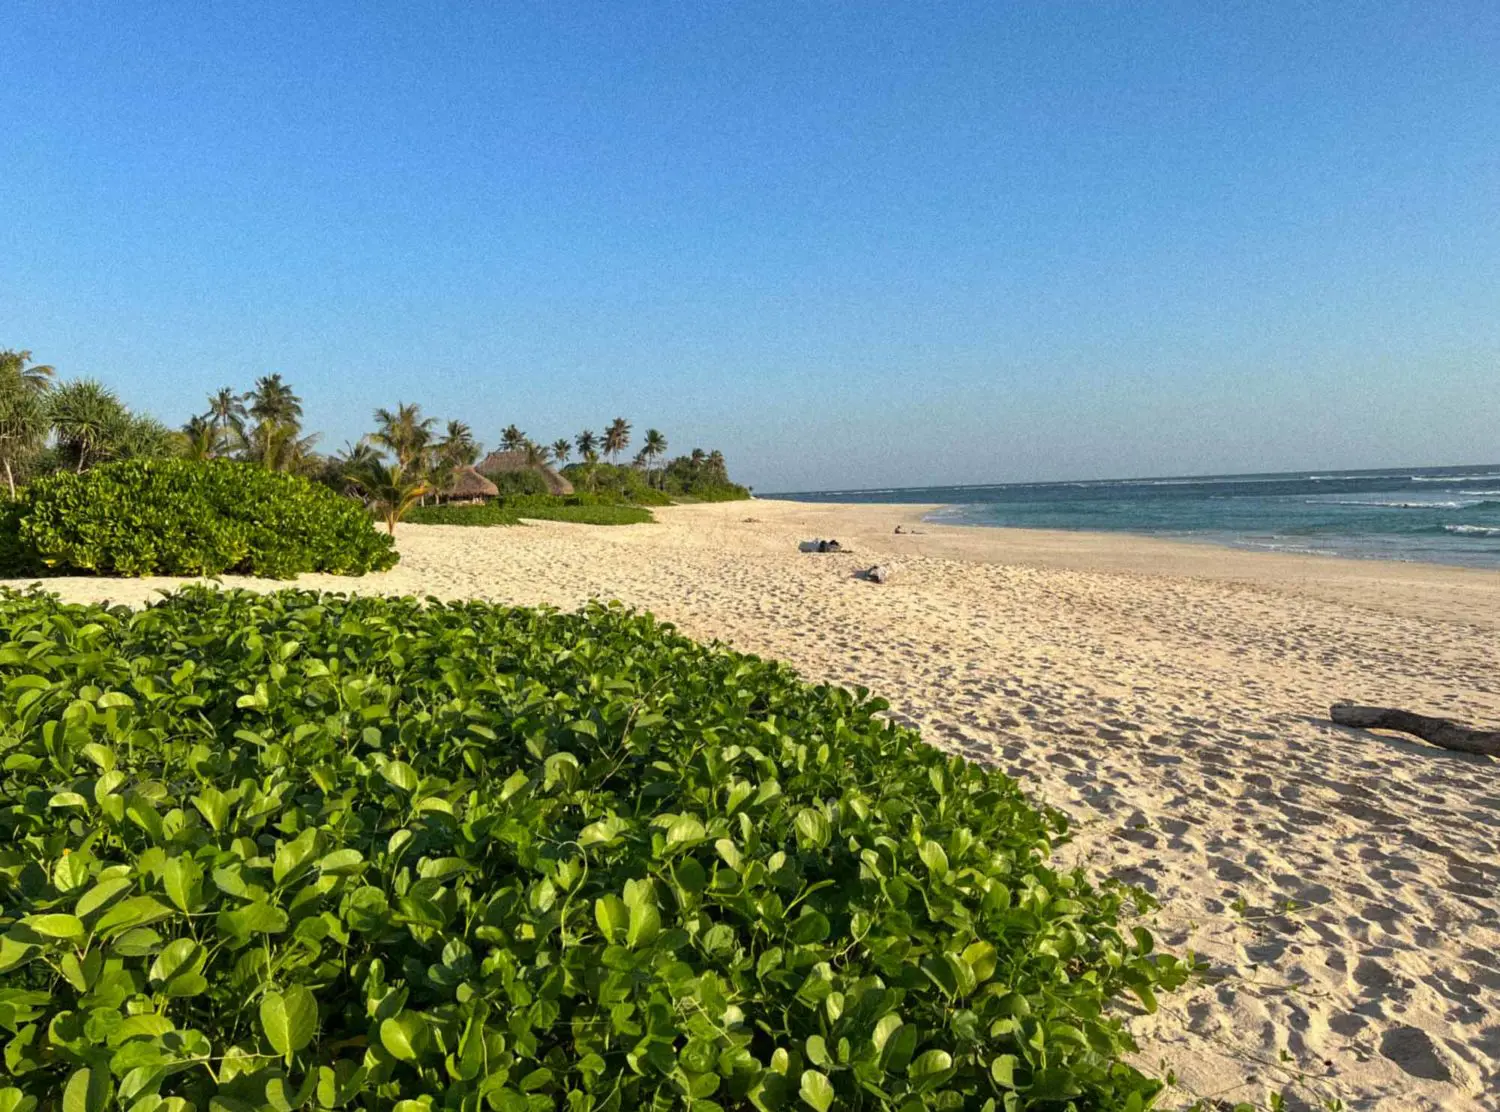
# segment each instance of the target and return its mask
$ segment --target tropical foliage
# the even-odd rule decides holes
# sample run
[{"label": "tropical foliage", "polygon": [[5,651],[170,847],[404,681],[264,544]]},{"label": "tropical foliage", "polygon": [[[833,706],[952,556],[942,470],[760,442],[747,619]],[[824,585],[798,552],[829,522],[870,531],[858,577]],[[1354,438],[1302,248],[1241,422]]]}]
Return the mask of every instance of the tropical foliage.
[{"label": "tropical foliage", "polygon": [[[480,459],[482,449],[469,423],[450,419],[443,428],[414,402],[374,411],[375,429],[340,453],[322,457],[315,450],[319,435],[305,430],[303,399],[279,372],[262,376],[244,393],[225,385],[207,397],[206,408],[174,432],[152,417],[132,413],[109,386],[88,378],[54,384],[54,368],[34,363],[29,351],[0,351],[0,475],[11,498],[31,478],[64,469],[80,473],[106,461],[179,457],[198,462],[227,458],[314,479],[336,492],[363,500],[394,526],[386,511],[396,506],[398,521],[405,506],[450,497],[457,476]],[[511,479],[493,478],[505,494],[545,495],[550,490],[543,469],[566,464],[576,447],[578,461],[565,470],[581,492],[648,505],[663,504],[675,497],[694,499],[748,497],[748,491],[729,482],[721,453],[694,453],[663,466],[668,444],[662,431],[648,428],[629,466],[618,462],[631,445],[632,425],[625,417],[614,417],[600,436],[590,430],[546,444],[532,439],[513,421],[500,432],[500,447],[521,454],[527,470],[510,470]],[[417,493],[392,497],[393,485],[377,478],[370,466],[390,462],[401,475],[399,485]],[[379,499],[369,493],[376,486],[386,492]]]},{"label": "tropical foliage", "polygon": [[209,575],[232,572],[284,578],[309,570],[353,575],[392,567],[397,558],[388,538],[377,534],[366,512],[356,503],[301,478],[229,461],[136,460],[99,465],[82,473],[64,471],[32,481],[0,521],[10,531],[0,544],[11,563],[5,574],[29,574],[39,569],[121,575]]},{"label": "tropical foliage", "polygon": [[523,519],[548,520],[591,525],[624,525],[649,523],[655,520],[650,511],[643,507],[587,495],[556,496],[538,494],[508,496],[480,505],[437,505],[412,509],[406,519],[416,523],[479,526],[519,524]]},{"label": "tropical foliage", "polygon": [[1160,1087],[1129,1064],[1124,1001],[1154,1008],[1155,991],[1182,983],[1189,969],[1121,922],[1140,895],[1047,865],[1066,822],[1032,806],[1004,775],[931,750],[862,693],[803,685],[786,666],[691,643],[650,619],[614,608],[562,615],[464,603],[190,589],[144,611],[63,605],[49,596],[0,595],[0,725],[6,775],[0,794],[0,996],[8,1036],[0,1108],[177,1112],[189,1108],[571,1109],[1144,1109]]}]

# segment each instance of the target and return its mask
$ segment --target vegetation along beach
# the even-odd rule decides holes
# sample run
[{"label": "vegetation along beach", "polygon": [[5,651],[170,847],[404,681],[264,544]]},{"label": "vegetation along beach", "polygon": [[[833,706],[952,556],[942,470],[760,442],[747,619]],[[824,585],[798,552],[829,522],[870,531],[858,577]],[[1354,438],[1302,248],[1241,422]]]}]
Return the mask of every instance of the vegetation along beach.
[{"label": "vegetation along beach", "polygon": [[1500,1112],[1500,95],[1500,3],[1206,3],[453,3],[65,4],[12,0],[0,22],[0,162],[0,985],[0,1112]]},{"label": "vegetation along beach", "polygon": [[[226,573],[209,581],[215,593],[163,594],[204,581],[53,574],[40,585],[68,606],[13,594],[6,602],[7,942],[19,1091],[40,1096],[63,1084],[188,1095],[306,1084],[312,1106],[339,1106],[365,1085],[404,1098],[415,1091],[501,1093],[498,1106],[625,1084],[758,1107],[882,1107],[887,1099],[1180,1108],[1202,1100],[1261,1105],[1269,1093],[1313,1107],[1483,1108],[1499,1076],[1494,762],[1330,724],[1327,707],[1339,700],[1426,708],[1461,720],[1500,720],[1500,571],[1228,550],[1151,538],[942,525],[935,506],[756,500],[649,506],[650,521],[604,526],[529,518],[526,499],[429,508],[396,525],[392,554],[362,576],[311,571],[285,582]],[[100,464],[81,473],[108,476],[124,466],[240,469],[279,476],[254,459]],[[618,604],[748,658],[697,649]],[[191,1071],[206,1055],[250,1055],[231,1070]],[[804,553],[806,536],[838,537],[840,552]],[[405,599],[389,611],[346,600],[351,595]],[[894,570],[878,587],[858,573],[881,562]]]}]

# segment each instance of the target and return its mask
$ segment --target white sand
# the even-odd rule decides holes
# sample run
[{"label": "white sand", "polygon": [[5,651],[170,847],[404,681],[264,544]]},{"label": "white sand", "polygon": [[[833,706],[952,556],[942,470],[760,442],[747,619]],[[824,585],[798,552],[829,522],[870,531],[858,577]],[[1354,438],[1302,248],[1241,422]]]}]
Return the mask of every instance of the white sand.
[{"label": "white sand", "polygon": [[[518,530],[402,526],[400,567],[360,581],[309,575],[301,586],[575,606],[596,595],[647,608],[692,634],[791,662],[811,679],[863,684],[883,695],[934,744],[996,762],[1076,820],[1078,836],[1062,857],[1143,884],[1164,902],[1159,931],[1171,945],[1197,950],[1213,967],[1213,982],[1168,998],[1159,1014],[1136,1021],[1144,1068],[1174,1068],[1182,1085],[1168,1105],[1199,1096],[1252,1101],[1286,1087],[1293,1108],[1337,1096],[1352,1110],[1500,1108],[1500,763],[1327,724],[1328,704],[1345,698],[1500,725],[1500,573],[1249,553],[1123,537],[919,525],[925,507],[819,506],[759,501],[661,510],[661,524],[608,529],[546,524]],[[61,579],[46,584],[69,598],[140,602],[168,581]],[[859,555],[799,555],[796,540],[833,535]],[[878,559],[900,569],[893,583],[877,587],[852,576]],[[920,536],[891,535],[896,522],[924,529]]]}]

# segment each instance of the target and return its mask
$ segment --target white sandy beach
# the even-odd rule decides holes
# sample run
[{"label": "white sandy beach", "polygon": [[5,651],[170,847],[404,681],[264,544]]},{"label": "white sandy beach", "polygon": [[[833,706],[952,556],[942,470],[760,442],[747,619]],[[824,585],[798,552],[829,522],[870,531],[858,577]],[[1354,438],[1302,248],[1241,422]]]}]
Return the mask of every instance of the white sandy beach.
[{"label": "white sandy beach", "polygon": [[[1175,1069],[1181,1087],[1167,1107],[1198,1097],[1257,1101],[1287,1086],[1292,1108],[1337,1096],[1352,1110],[1500,1108],[1500,763],[1328,724],[1328,705],[1346,699],[1500,725],[1500,572],[1251,553],[1118,536],[920,525],[926,507],[755,502],[666,508],[655,525],[604,529],[544,523],[522,529],[401,526],[399,567],[361,580],[308,575],[300,586],[576,607],[591,597],[616,598],[676,623],[688,634],[789,661],[810,679],[864,685],[881,694],[933,744],[997,763],[1077,822],[1062,859],[1145,885],[1164,902],[1157,924],[1166,943],[1198,951],[1214,970],[1211,982],[1177,994],[1136,1023],[1144,1067]],[[64,578],[45,584],[68,598],[140,603],[170,582]],[[800,555],[797,540],[835,536],[854,554]],[[853,575],[878,560],[898,568],[893,582],[879,587]],[[896,523],[923,529],[920,535],[892,535]]]}]

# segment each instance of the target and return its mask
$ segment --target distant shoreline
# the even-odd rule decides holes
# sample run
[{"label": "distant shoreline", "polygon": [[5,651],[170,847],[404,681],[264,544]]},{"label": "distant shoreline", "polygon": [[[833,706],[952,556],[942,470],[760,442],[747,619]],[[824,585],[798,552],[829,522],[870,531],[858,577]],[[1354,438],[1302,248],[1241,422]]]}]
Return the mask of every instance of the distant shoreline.
[{"label": "distant shoreline", "polygon": [[1336,472],[1291,472],[1244,475],[977,485],[964,487],[872,488],[863,491],[809,492],[786,497],[787,501],[812,505],[839,503],[855,505],[938,504],[932,520],[950,525],[1093,532],[1166,539],[1250,552],[1290,553],[1357,560],[1500,569],[1500,464],[1441,468],[1409,468]]}]

